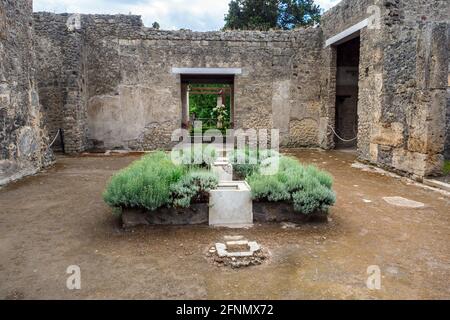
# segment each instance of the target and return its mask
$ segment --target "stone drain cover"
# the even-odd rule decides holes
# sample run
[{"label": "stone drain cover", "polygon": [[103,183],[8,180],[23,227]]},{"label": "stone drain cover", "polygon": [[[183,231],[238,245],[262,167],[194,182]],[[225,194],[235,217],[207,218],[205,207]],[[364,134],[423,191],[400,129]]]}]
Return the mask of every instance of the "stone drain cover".
[{"label": "stone drain cover", "polygon": [[249,266],[262,264],[268,257],[268,251],[264,249],[255,241],[249,241],[242,236],[224,236],[224,242],[219,242],[210,247],[208,253],[208,257],[212,263],[218,266],[228,266],[232,268],[248,267]]},{"label": "stone drain cover", "polygon": [[392,205],[400,207],[411,208],[421,208],[425,206],[424,203],[418,202],[401,197],[384,197],[383,200]]}]

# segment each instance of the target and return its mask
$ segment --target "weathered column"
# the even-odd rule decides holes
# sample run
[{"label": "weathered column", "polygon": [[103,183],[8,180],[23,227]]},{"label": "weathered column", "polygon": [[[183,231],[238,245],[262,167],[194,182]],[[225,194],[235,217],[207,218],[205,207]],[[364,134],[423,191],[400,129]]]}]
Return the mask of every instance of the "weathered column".
[{"label": "weathered column", "polygon": [[181,89],[182,109],[182,128],[186,128],[186,130],[189,126],[189,93],[188,89],[189,85],[186,83],[182,83],[181,85]]},{"label": "weathered column", "polygon": [[85,87],[86,81],[84,66],[84,61],[85,57],[84,50],[84,39],[81,16],[76,14],[69,17],[67,23],[67,33],[64,45],[66,50],[64,58],[64,78],[66,82],[64,106],[63,107],[63,123],[65,152],[70,153],[77,153],[85,151],[88,147],[87,118],[87,105],[86,97],[87,91]]},{"label": "weathered column", "polygon": [[33,47],[32,18],[32,2],[27,0],[18,0],[14,1],[0,1],[0,186],[24,176],[36,173],[43,167],[51,163],[52,155],[48,148],[49,139],[43,124],[41,108],[37,91],[35,77],[36,62]]}]

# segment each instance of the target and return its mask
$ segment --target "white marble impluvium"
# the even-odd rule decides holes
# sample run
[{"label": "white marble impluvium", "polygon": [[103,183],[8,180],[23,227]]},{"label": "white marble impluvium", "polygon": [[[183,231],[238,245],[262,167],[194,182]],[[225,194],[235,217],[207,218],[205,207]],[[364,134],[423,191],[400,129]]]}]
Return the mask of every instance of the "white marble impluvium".
[{"label": "white marble impluvium", "polygon": [[219,182],[217,189],[210,191],[209,225],[216,226],[233,227],[238,228],[251,226],[253,223],[253,211],[250,187],[245,181],[231,181],[227,182]]},{"label": "white marble impluvium", "polygon": [[232,181],[233,179],[233,168],[229,161],[225,158],[219,158],[214,162],[211,167],[213,172],[218,175],[219,181],[220,182],[225,182]]}]

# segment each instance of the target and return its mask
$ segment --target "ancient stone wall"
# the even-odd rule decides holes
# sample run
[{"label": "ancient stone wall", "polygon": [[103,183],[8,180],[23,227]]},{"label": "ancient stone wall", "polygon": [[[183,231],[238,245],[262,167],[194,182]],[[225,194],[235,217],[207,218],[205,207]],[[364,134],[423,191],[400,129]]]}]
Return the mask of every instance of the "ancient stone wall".
[{"label": "ancient stone wall", "polygon": [[[381,72],[381,54],[380,49],[382,38],[379,30],[365,28],[360,31],[359,92],[358,115],[358,152],[364,154],[368,153],[370,131],[374,106],[378,104],[376,100],[379,94],[376,91],[377,86],[375,84],[377,75]],[[319,140],[322,147],[328,149],[334,148],[335,144],[335,138],[332,131],[335,125],[336,105],[336,97],[337,53],[336,46],[324,46],[322,54],[321,83],[321,107],[320,116],[321,122],[319,136]],[[323,31],[323,37],[324,41],[369,17],[372,13],[368,12],[368,8],[374,5],[375,0],[357,0],[352,1],[344,1],[326,12],[322,18],[321,27]]]},{"label": "ancient stone wall", "polygon": [[[450,160],[450,57],[448,57],[448,77],[447,92],[447,96],[446,127],[446,138],[444,156],[446,160]],[[450,23],[448,26],[447,40],[448,38],[447,51],[450,52]]]},{"label": "ancient stone wall", "polygon": [[382,108],[378,119],[378,130],[372,139],[371,156],[372,161],[376,159],[381,164],[421,176],[439,174],[442,170],[445,139],[445,123],[447,80],[448,68],[447,32],[450,15],[447,0],[428,1],[424,0],[414,0],[410,1],[392,1],[389,5],[384,16],[385,26],[385,41],[383,71],[383,95]]},{"label": "ancient stone wall", "polygon": [[[445,134],[445,119],[448,61],[448,2],[444,0],[429,1],[423,0],[404,1],[400,0],[347,0],[330,10],[323,18],[324,39],[328,39],[350,26],[379,13],[379,22],[360,31],[361,46],[358,112],[359,118],[358,152],[360,159],[416,176],[438,174],[442,168]],[[321,119],[329,125],[333,125],[335,86],[335,48],[329,47],[324,50],[324,75],[321,82],[323,90],[322,99]],[[323,147],[332,147],[331,133],[326,128],[326,124],[322,124],[320,133],[321,143]]]},{"label": "ancient stone wall", "polygon": [[[81,152],[88,149],[87,106],[87,95],[85,65],[87,59],[84,39],[85,35],[81,27],[81,19],[79,15],[40,13],[34,15],[35,45],[38,62],[37,78],[40,98],[43,107],[51,137],[56,135],[59,129],[62,129],[65,151],[69,153]],[[55,149],[60,149],[62,145],[59,137],[55,144]]]},{"label": "ancient stone wall", "polygon": [[335,123],[337,60],[335,45],[326,46],[324,41],[366,19],[369,23],[356,34],[360,39],[360,53],[358,79],[358,154],[360,159],[419,177],[440,172],[445,151],[448,75],[449,3],[445,0],[345,0],[325,14],[320,27],[290,31],[238,31],[220,32],[162,31],[145,28],[139,16],[125,15],[78,15],[35,13],[36,45],[40,62],[38,74],[40,92],[52,134],[63,127],[67,152],[78,152],[94,147],[105,149],[120,148],[143,150],[169,147],[171,132],[181,126],[182,116],[180,75],[171,73],[172,68],[242,68],[242,74],[235,77],[235,128],[280,128],[282,145],[290,147],[319,146],[328,149],[335,147],[334,129]]},{"label": "ancient stone wall", "polygon": [[28,0],[0,0],[0,185],[37,172],[44,166],[50,164],[52,160],[52,155],[47,148],[49,141],[44,125],[35,80],[35,57],[32,42],[32,2]]},{"label": "ancient stone wall", "polygon": [[[126,148],[134,150],[165,148],[169,147],[171,133],[181,126],[181,91],[180,76],[171,73],[172,67],[193,68],[209,67],[222,68],[242,68],[244,74],[235,76],[235,128],[279,128],[284,146],[317,146],[319,103],[319,76],[315,70],[320,57],[321,47],[321,31],[316,28],[286,32],[221,32],[161,31],[145,28],[139,16],[81,15],[79,30],[67,31],[65,20],[70,16],[45,13],[35,13],[35,20],[41,57],[45,60],[39,73],[43,84],[40,90],[47,92],[47,83],[63,97],[67,86],[67,78],[74,67],[67,68],[67,63],[79,64],[82,71],[75,74],[79,82],[84,83],[86,91],[78,91],[78,98],[82,100],[75,109],[79,115],[79,119],[87,118],[89,140],[70,151],[79,152],[90,146],[101,148]],[[62,62],[61,82],[51,82],[54,65],[45,49],[55,45]],[[65,57],[60,51],[66,52],[70,49],[67,38],[72,37],[78,35],[75,52],[84,52],[84,58]],[[77,124],[78,132],[67,132],[74,125],[70,123],[65,132],[66,145],[73,137],[80,139],[86,131]],[[64,110],[57,94],[52,94],[49,99],[43,98],[50,108]],[[68,121],[61,115],[61,110],[59,117],[52,126],[54,130]]]}]

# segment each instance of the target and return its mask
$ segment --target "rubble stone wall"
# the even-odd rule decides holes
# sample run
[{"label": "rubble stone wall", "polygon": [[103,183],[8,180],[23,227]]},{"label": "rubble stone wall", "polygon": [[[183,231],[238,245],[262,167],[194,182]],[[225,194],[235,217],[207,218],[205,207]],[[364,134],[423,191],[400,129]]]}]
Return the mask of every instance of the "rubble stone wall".
[{"label": "rubble stone wall", "polygon": [[[80,29],[81,19],[79,15],[42,13],[34,13],[35,46],[38,63],[37,79],[40,97],[51,136],[55,136],[60,128],[63,132],[64,148],[67,153],[77,153],[89,149],[88,134],[87,103],[87,86],[86,67],[87,55],[84,30]],[[55,144],[55,149],[61,149],[61,142],[59,138]]]},{"label": "rubble stone wall", "polygon": [[[173,131],[181,126],[181,89],[180,76],[171,72],[173,67],[192,68],[241,68],[243,73],[235,77],[235,127],[245,129],[276,128],[280,129],[282,144],[288,146],[317,146],[319,103],[319,76],[316,71],[321,51],[321,32],[319,28],[312,28],[287,32],[279,31],[266,32],[250,31],[216,32],[162,31],[145,28],[139,16],[125,15],[81,15],[80,20],[80,29],[68,31],[66,24],[71,15],[36,13],[35,20],[40,48],[56,47],[53,53],[62,64],[58,74],[62,77],[61,81],[51,82],[54,77],[51,71],[55,66],[53,59],[46,50],[40,50],[43,63],[40,72],[44,102],[52,110],[60,110],[58,115],[53,116],[53,131],[67,123],[68,119],[80,120],[67,126],[65,133],[66,145],[73,140],[80,141],[69,151],[78,152],[92,146],[108,149],[123,148],[135,150],[165,148],[171,145],[170,138]],[[76,89],[81,82],[87,90],[67,93],[69,79],[73,75]],[[61,103],[60,96],[66,96],[82,100],[78,103]],[[69,117],[62,115],[68,109],[74,109],[78,115]],[[87,119],[87,129],[81,126],[83,119]],[[86,131],[88,140],[81,141]],[[74,127],[78,129],[71,132],[67,130]],[[67,58],[67,52],[75,54]]]},{"label": "rubble stone wall", "polygon": [[[346,0],[325,14],[322,25],[325,40],[356,23],[379,13],[380,21],[379,26],[367,27],[360,31],[361,44],[358,113],[359,117],[358,130],[358,152],[360,159],[418,177],[439,174],[442,168],[446,133],[446,120],[448,61],[448,28],[450,19],[447,0],[428,1],[424,0]],[[331,47],[325,49],[323,54],[324,68],[321,84],[322,88],[321,130],[319,134],[321,145],[326,148],[333,148],[332,134],[327,126],[334,124],[335,48]]]},{"label": "rubble stone wall", "polygon": [[40,62],[38,72],[39,90],[52,134],[63,127],[66,151],[76,153],[94,147],[105,149],[122,148],[136,150],[168,148],[172,131],[180,127],[182,114],[180,76],[171,72],[172,68],[242,68],[243,74],[235,76],[235,128],[280,128],[282,146],[334,148],[336,92],[336,46],[325,46],[325,40],[368,18],[370,25],[359,31],[360,47],[358,94],[358,154],[360,159],[406,174],[420,177],[440,173],[448,144],[448,70],[449,16],[447,0],[345,0],[324,14],[320,27],[287,31],[231,31],[223,32],[161,31],[144,27],[140,16],[126,15],[81,15],[38,13],[34,14],[37,53]]},{"label": "rubble stone wall", "polygon": [[[446,160],[450,160],[450,55],[448,58],[448,78],[447,91],[447,95],[446,122],[446,138],[444,155]],[[447,51],[450,52],[450,23],[448,26],[447,40],[448,38]]]},{"label": "rubble stone wall", "polygon": [[52,155],[47,148],[49,141],[45,128],[38,96],[37,88],[35,80],[36,62],[33,46],[32,11],[32,2],[28,0],[0,0],[0,186],[7,183],[37,172],[43,167],[51,163]]}]

